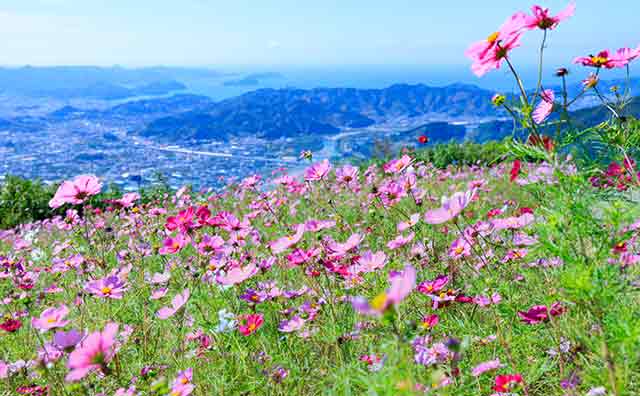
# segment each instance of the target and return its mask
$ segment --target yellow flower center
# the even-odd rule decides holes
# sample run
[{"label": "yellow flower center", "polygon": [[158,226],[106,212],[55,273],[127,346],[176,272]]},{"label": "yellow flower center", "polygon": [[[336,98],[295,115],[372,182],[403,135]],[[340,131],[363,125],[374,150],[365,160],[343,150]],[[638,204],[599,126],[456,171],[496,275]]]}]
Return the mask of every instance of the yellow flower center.
[{"label": "yellow flower center", "polygon": [[601,66],[607,63],[608,59],[608,58],[600,56],[592,56],[591,59],[592,63],[597,66]]},{"label": "yellow flower center", "polygon": [[375,297],[371,302],[371,306],[376,310],[382,310],[385,306],[387,301],[387,297],[386,293],[383,292]]},{"label": "yellow flower center", "polygon": [[112,292],[112,288],[105,286],[106,287],[102,287],[101,291],[103,294],[108,295]]},{"label": "yellow flower center", "polygon": [[488,36],[487,41],[492,44],[496,42],[499,36],[499,32],[495,32]]}]

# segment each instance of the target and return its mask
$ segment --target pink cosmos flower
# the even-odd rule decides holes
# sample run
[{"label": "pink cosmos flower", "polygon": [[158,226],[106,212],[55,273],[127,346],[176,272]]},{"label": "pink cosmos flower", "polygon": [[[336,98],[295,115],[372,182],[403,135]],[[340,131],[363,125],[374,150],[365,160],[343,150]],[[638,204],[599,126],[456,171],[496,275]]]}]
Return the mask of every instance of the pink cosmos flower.
[{"label": "pink cosmos flower", "polygon": [[400,248],[404,246],[413,240],[416,234],[412,232],[406,236],[400,235],[388,242],[386,246],[390,249],[393,250]]},{"label": "pink cosmos flower", "polygon": [[123,195],[120,199],[113,201],[117,204],[123,208],[128,208],[132,206],[135,202],[141,198],[140,194],[135,192],[131,192],[133,193],[127,193]]},{"label": "pink cosmos flower", "polygon": [[508,263],[508,262],[522,259],[527,256],[528,252],[526,249],[510,249],[502,260],[503,263]]},{"label": "pink cosmos flower", "polygon": [[84,286],[84,290],[93,295],[99,297],[117,299],[121,299],[124,293],[127,289],[127,284],[117,276],[112,275],[101,279],[90,281]]},{"label": "pink cosmos flower", "polygon": [[452,244],[447,254],[452,258],[457,259],[470,256],[472,248],[470,243],[463,237],[462,237],[455,240]]},{"label": "pink cosmos flower", "polygon": [[5,379],[9,377],[9,365],[5,362],[1,360],[0,361],[0,379]]},{"label": "pink cosmos flower", "polygon": [[627,65],[640,56],[640,47],[636,49],[628,48],[621,48],[617,50],[616,54],[612,57],[613,61],[616,65],[616,67],[623,67]]},{"label": "pink cosmos flower", "polygon": [[52,329],[66,326],[69,322],[68,320],[64,320],[67,315],[68,315],[69,311],[68,307],[66,305],[62,305],[57,308],[54,307],[44,310],[38,318],[33,317],[32,322],[32,327],[38,329],[42,332]]},{"label": "pink cosmos flower", "polygon": [[416,213],[411,215],[409,219],[406,221],[401,222],[397,225],[397,229],[399,232],[403,232],[403,231],[416,225],[418,222],[420,218],[420,213]]},{"label": "pink cosmos flower", "polygon": [[172,300],[171,307],[162,307],[156,314],[158,318],[163,320],[167,319],[172,316],[182,308],[186,303],[190,297],[190,293],[189,289],[185,289],[182,293],[178,293]]},{"label": "pink cosmos flower", "polygon": [[69,356],[68,366],[71,370],[64,379],[68,382],[78,381],[83,378],[92,371],[97,370],[107,371],[107,365],[111,360],[115,353],[116,336],[118,332],[118,324],[114,323],[108,323],[102,332],[98,331],[90,334],[87,337]]},{"label": "pink cosmos flower", "polygon": [[545,322],[549,320],[550,316],[558,316],[564,313],[564,308],[561,303],[557,302],[552,304],[550,308],[544,305],[540,305],[534,306],[527,311],[519,311],[518,315],[524,323],[531,325]]},{"label": "pink cosmos flower", "polygon": [[254,275],[258,272],[258,268],[254,263],[250,263],[244,267],[237,266],[232,268],[228,270],[226,274],[219,273],[216,277],[216,281],[220,284],[225,285],[233,285],[241,283]]},{"label": "pink cosmos flower", "polygon": [[296,226],[296,231],[294,235],[288,236],[283,237],[269,243],[269,246],[273,254],[277,254],[282,252],[288,249],[298,243],[302,238],[304,234],[305,230],[305,224],[300,224]]},{"label": "pink cosmos flower", "polygon": [[509,229],[513,230],[522,228],[527,226],[531,224],[535,221],[535,216],[530,213],[525,213],[520,216],[514,217],[492,219],[490,223],[494,230],[498,230]]},{"label": "pink cosmos flower", "polygon": [[289,320],[285,320],[280,323],[278,327],[278,330],[285,333],[289,333],[297,331],[303,328],[306,322],[303,318],[298,315],[296,315]]},{"label": "pink cosmos flower", "polygon": [[193,392],[195,390],[195,386],[192,384],[179,385],[181,384],[172,386],[169,396],[190,396]]},{"label": "pink cosmos flower", "polygon": [[354,183],[358,181],[359,168],[350,165],[346,165],[336,170],[336,179],[338,183],[349,185]]},{"label": "pink cosmos flower", "polygon": [[305,170],[304,176],[306,181],[317,181],[321,180],[327,176],[331,168],[330,162],[326,159],[322,161],[314,164]]},{"label": "pink cosmos flower", "polygon": [[63,352],[51,343],[45,343],[43,347],[38,350],[38,361],[46,365],[53,363],[59,360],[63,356]]},{"label": "pink cosmos flower", "polygon": [[486,361],[479,364],[472,369],[472,374],[475,378],[486,372],[498,369],[504,366],[500,361],[499,359],[495,359],[495,360]]},{"label": "pink cosmos flower", "polygon": [[532,30],[537,28],[544,30],[549,29],[551,30],[558,26],[558,24],[574,15],[576,5],[572,2],[563,10],[554,17],[549,15],[549,8],[543,8],[535,4],[532,8],[533,15],[526,16],[524,24],[524,28]]},{"label": "pink cosmos flower", "polygon": [[354,297],[351,302],[354,309],[361,314],[379,316],[390,307],[397,305],[409,295],[415,287],[416,277],[416,270],[408,264],[403,271],[390,276],[391,285],[389,289],[375,297],[370,303],[363,297]]},{"label": "pink cosmos flower", "polygon": [[428,329],[432,329],[438,324],[439,320],[439,316],[435,314],[431,314],[431,315],[426,316],[425,315],[421,321],[420,326],[423,328]]},{"label": "pink cosmos flower", "polygon": [[478,189],[473,189],[464,193],[460,192],[457,192],[450,198],[443,197],[442,202],[442,206],[439,208],[427,211],[424,217],[426,222],[430,224],[441,224],[454,218],[460,214],[470,203],[475,197]]},{"label": "pink cosmos flower", "polygon": [[225,242],[223,238],[217,235],[211,236],[204,234],[201,240],[197,245],[198,252],[203,255],[210,255],[214,253],[220,253],[224,251]]},{"label": "pink cosmos flower", "polygon": [[175,231],[177,229],[183,232],[187,232],[193,228],[194,228],[194,219],[195,211],[193,207],[190,207],[181,211],[175,216],[171,216],[167,218],[165,226],[167,230],[171,231]]},{"label": "pink cosmos flower", "polygon": [[321,230],[330,228],[335,227],[336,223],[335,221],[331,220],[309,220],[304,224],[305,226],[305,230],[311,232],[316,232]]},{"label": "pink cosmos flower", "polygon": [[160,288],[152,291],[151,294],[150,298],[151,300],[155,300],[159,299],[163,297],[167,294],[168,290],[168,288],[164,287],[165,288]]},{"label": "pink cosmos flower", "polygon": [[331,239],[328,239],[328,242],[325,247],[328,252],[330,256],[341,256],[354,249],[361,243],[364,238],[361,234],[356,233],[351,235],[344,243],[339,243]]},{"label": "pink cosmos flower", "polygon": [[513,390],[523,382],[523,378],[519,373],[514,375],[500,375],[495,378],[495,385],[493,386],[493,390],[499,393],[509,393]]},{"label": "pink cosmos flower", "polygon": [[383,165],[383,170],[388,173],[400,173],[411,164],[412,160],[408,155],[404,155],[398,159],[394,159],[388,162]]},{"label": "pink cosmos flower", "polygon": [[191,368],[187,368],[186,370],[182,371],[179,372],[176,377],[172,384],[172,388],[173,387],[183,386],[189,384],[193,381],[193,369]]},{"label": "pink cosmos flower", "polygon": [[541,100],[534,110],[532,114],[533,119],[536,124],[540,124],[546,120],[553,111],[555,96],[553,90],[547,89],[543,90],[540,96]]},{"label": "pink cosmos flower", "polygon": [[169,237],[163,241],[163,246],[158,251],[160,255],[176,254],[186,246],[187,246],[190,241],[189,237],[183,234],[179,233],[174,237]]},{"label": "pink cosmos flower", "polygon": [[407,191],[403,185],[393,180],[388,180],[382,184],[379,188],[379,196],[382,202],[386,206],[392,206],[400,202],[402,198],[407,196]]},{"label": "pink cosmos flower", "polygon": [[357,260],[354,266],[354,272],[357,273],[365,272],[366,273],[373,272],[384,267],[386,263],[386,254],[382,251],[374,253],[369,250],[361,255]]},{"label": "pink cosmos flower", "polygon": [[437,294],[447,285],[449,280],[448,276],[444,275],[440,275],[433,280],[423,281],[418,287],[418,291],[426,295]]},{"label": "pink cosmos flower", "polygon": [[243,336],[247,336],[252,334],[260,328],[264,322],[264,318],[262,314],[250,314],[248,315],[240,315],[238,319],[238,330]]},{"label": "pink cosmos flower", "polygon": [[287,267],[292,268],[308,262],[315,257],[316,257],[321,253],[321,249],[310,249],[306,250],[297,248],[292,251],[293,252],[286,256],[287,262]]},{"label": "pink cosmos flower", "polygon": [[483,295],[475,296],[472,301],[477,305],[482,307],[486,307],[493,304],[497,304],[501,302],[503,300],[502,299],[501,295],[497,293],[493,293],[491,296],[487,296]]},{"label": "pink cosmos flower", "polygon": [[475,43],[470,46],[464,54],[473,61],[472,70],[479,78],[492,69],[499,69],[503,59],[507,57],[509,51],[519,46],[521,34],[520,33],[526,22],[526,14],[520,12],[511,16],[500,28],[497,32],[493,33],[486,39]]},{"label": "pink cosmos flower", "polygon": [[49,206],[52,208],[58,208],[66,203],[75,204],[81,204],[88,198],[99,193],[103,185],[99,182],[98,178],[92,175],[82,175],[77,177],[71,181],[65,181],[60,185],[51,201],[50,199]]},{"label": "pink cosmos flower", "polygon": [[595,55],[591,55],[584,57],[578,57],[574,59],[573,63],[578,64],[585,66],[599,68],[603,67],[607,69],[619,68],[624,66],[623,62],[610,54],[609,50],[604,50]]}]

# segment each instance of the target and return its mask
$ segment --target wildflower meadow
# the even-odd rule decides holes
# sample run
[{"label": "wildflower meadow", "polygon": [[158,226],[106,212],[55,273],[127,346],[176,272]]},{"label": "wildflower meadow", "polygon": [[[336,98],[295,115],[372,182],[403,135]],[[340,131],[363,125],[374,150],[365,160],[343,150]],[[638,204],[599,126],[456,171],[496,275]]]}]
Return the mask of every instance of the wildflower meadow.
[{"label": "wildflower meadow", "polygon": [[[549,33],[574,16],[575,4],[556,14],[535,5],[529,13],[517,12],[496,32],[466,51],[478,76],[505,66],[512,71],[520,93],[494,96],[494,104],[514,118],[514,133],[499,161],[438,167],[409,149],[390,159],[359,166],[314,159],[312,152],[302,154],[307,168],[299,175],[278,171],[270,177],[250,176],[219,191],[182,188],[142,203],[139,193],[127,193],[98,207],[88,202],[105,188],[99,177],[87,174],[62,182],[48,205],[66,214],[0,232],[0,394],[63,395],[518,395],[619,396],[640,394],[640,178],[634,161],[640,127],[624,112],[631,92],[598,92],[598,78],[610,68],[628,69],[640,50],[627,48],[574,59],[580,69],[591,68],[580,96],[594,93],[611,113],[610,121],[587,130],[574,128],[568,111],[574,99],[540,80],[532,91],[526,89],[509,57],[525,34],[542,34],[541,67]],[[567,69],[559,69],[555,81],[564,81]]]}]

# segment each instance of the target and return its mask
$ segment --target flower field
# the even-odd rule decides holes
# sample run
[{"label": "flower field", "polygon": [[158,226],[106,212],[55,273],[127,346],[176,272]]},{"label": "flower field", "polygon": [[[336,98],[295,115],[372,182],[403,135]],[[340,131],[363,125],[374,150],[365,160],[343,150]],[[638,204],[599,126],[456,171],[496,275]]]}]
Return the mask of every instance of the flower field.
[{"label": "flower field", "polygon": [[618,197],[613,201],[568,162],[437,169],[406,156],[364,170],[347,165],[334,168],[327,160],[310,165],[301,180],[281,173],[266,181],[252,176],[220,193],[180,191],[162,201],[141,205],[131,193],[101,211],[81,203],[102,188],[97,178],[87,175],[62,184],[51,204],[69,206],[67,215],[3,232],[0,250],[2,308],[0,389],[25,394],[96,395],[326,394],[551,395],[633,395],[640,389],[639,364],[640,318],[638,308],[638,204]]},{"label": "flower field", "polygon": [[[598,81],[605,69],[624,68],[640,56],[640,49],[623,48],[574,59],[574,63],[595,69],[576,98],[568,100],[564,67],[557,71],[564,88],[558,95],[542,84],[542,63],[547,34],[574,14],[575,4],[554,15],[535,5],[531,14],[516,13],[495,33],[468,48],[473,70],[479,77],[506,64],[513,73],[521,95],[495,95],[493,104],[514,118],[514,135],[500,159],[461,161],[454,156],[483,150],[476,145],[433,150],[431,162],[421,161],[419,153],[406,150],[390,161],[361,167],[315,160],[308,150],[300,157],[310,163],[302,175],[293,176],[280,169],[269,178],[252,175],[221,190],[192,191],[186,187],[148,200],[133,192],[95,204],[105,187],[98,177],[85,174],[63,182],[47,204],[60,215],[0,232],[0,394],[141,396],[240,395],[501,395],[631,396],[640,394],[640,177],[636,163],[640,141],[640,121],[624,112],[631,99],[629,90],[614,90],[613,100],[598,91]],[[509,58],[526,31],[543,30],[538,88],[527,91]],[[592,89],[613,118],[587,130],[576,130],[569,118],[569,106]],[[606,169],[592,157],[603,153],[611,161]],[[584,155],[574,160],[570,153],[581,150]],[[417,142],[427,144],[429,136],[421,135]]]}]

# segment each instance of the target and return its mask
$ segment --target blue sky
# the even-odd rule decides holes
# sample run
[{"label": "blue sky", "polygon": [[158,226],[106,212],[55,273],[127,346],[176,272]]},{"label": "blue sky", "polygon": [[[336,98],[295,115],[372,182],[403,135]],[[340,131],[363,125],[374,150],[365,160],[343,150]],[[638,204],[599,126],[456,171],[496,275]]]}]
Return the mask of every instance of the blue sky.
[{"label": "blue sky", "polygon": [[[436,66],[468,64],[462,53],[470,42],[485,37],[494,30],[514,11],[527,9],[533,3],[516,0],[323,0],[317,1],[283,0],[0,0],[0,64],[9,65],[33,64],[38,65],[82,64],[139,66],[148,65],[226,66],[249,65],[275,66],[286,65],[308,66],[339,65],[415,65]],[[595,51],[603,47],[637,46],[640,42],[637,16],[640,12],[640,0],[577,0],[577,15],[552,33],[548,57],[552,63],[567,63],[574,56]],[[533,64],[539,32],[527,34],[525,48],[518,50],[515,60],[522,65]],[[558,10],[567,4],[567,0],[541,0],[541,4]]]}]

